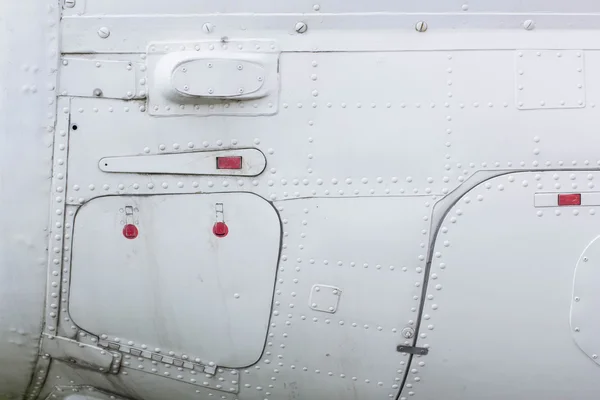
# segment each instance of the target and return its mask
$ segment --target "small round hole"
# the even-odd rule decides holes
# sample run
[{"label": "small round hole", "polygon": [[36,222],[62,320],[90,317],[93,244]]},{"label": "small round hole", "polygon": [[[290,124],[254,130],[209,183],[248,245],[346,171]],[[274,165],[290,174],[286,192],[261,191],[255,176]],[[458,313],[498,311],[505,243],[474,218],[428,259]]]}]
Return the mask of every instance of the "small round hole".
[{"label": "small round hole", "polygon": [[79,129],[78,128],[78,127],[75,123],[73,126],[72,124],[72,129],[75,130]]}]

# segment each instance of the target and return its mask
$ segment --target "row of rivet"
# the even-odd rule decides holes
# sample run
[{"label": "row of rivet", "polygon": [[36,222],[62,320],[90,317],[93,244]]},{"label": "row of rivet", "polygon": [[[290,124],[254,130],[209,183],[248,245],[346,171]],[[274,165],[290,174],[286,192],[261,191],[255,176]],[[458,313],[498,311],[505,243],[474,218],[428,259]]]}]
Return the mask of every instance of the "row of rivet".
[{"label": "row of rivet", "polygon": [[[283,326],[288,329],[292,324],[292,314],[288,314],[284,324],[277,324],[274,320],[271,325],[272,330],[269,335],[268,347],[273,347],[274,330],[279,326]],[[346,326],[356,328],[360,327],[366,330],[370,328],[370,325],[359,324],[355,322],[348,322],[341,320],[333,320],[333,325]],[[317,323],[321,321],[327,324],[332,324],[332,319],[328,318],[321,319],[316,317],[310,317],[300,313],[300,320],[310,322]],[[286,332],[279,336],[281,342],[278,347],[280,348],[277,358],[281,360],[284,356],[284,352],[287,346],[284,341],[288,336]],[[284,316],[282,302],[275,300],[273,316],[280,318]],[[395,377],[395,384],[387,385],[380,381],[377,382],[377,386],[384,387],[390,387],[397,390],[401,381],[401,377]],[[279,275],[276,291],[277,298],[282,295],[282,289],[285,283],[283,277]],[[301,368],[303,372],[313,371],[316,375],[325,372],[318,368],[312,368],[305,366]],[[336,374],[330,371],[326,374],[332,377],[337,376],[343,379],[348,376],[344,373]],[[294,271],[298,272],[302,259],[294,259],[295,266]],[[305,216],[300,222],[304,229],[309,223]],[[282,254],[281,259],[282,263],[288,262],[288,256]],[[284,274],[285,270],[285,263],[280,265],[279,272]],[[374,326],[375,330],[380,331],[384,331],[383,326]],[[294,284],[299,284],[299,279],[294,278],[290,281]],[[347,377],[354,381],[359,381],[358,376]],[[294,364],[288,366],[291,369],[301,369]],[[301,232],[300,237],[301,242],[307,235]],[[398,328],[390,328],[392,333],[398,333]],[[372,380],[364,378],[363,382],[369,384]],[[288,247],[286,241],[282,244],[283,250]],[[309,208],[304,208],[304,214],[309,214]],[[282,213],[284,208],[280,205],[277,209]],[[273,361],[266,359],[262,362],[269,364]],[[321,260],[325,266],[330,263],[326,260]],[[291,297],[296,297],[296,292],[290,292]],[[294,309],[294,304],[288,304],[289,309]],[[313,264],[317,261],[310,259],[308,263]],[[288,219],[282,216],[282,221],[288,222]],[[285,366],[282,362],[278,362],[279,367]],[[284,232],[284,238],[289,236],[288,232]],[[336,265],[345,265],[340,260]],[[362,268],[368,267],[368,264],[363,264]],[[351,262],[349,265],[353,266],[356,263]],[[271,355],[271,352],[267,352],[267,356]],[[400,375],[403,370],[398,370]],[[406,363],[402,360],[401,364]],[[393,265],[390,269],[394,269]]]},{"label": "row of rivet", "polygon": [[[159,376],[164,378],[176,380],[184,383],[205,388],[231,393],[239,393],[239,375],[237,370],[216,368],[214,375],[206,373],[201,370],[188,369],[183,366],[179,366],[150,359],[144,357],[125,354],[122,360],[122,368],[121,375],[129,375],[128,369]],[[195,393],[203,393],[203,389],[197,389]],[[232,379],[227,375],[232,375]]]},{"label": "row of rivet", "polygon": [[142,357],[165,364],[168,364],[192,370],[198,370],[213,376],[217,368],[214,362],[203,364],[199,358],[195,358],[193,363],[187,355],[182,355],[181,358],[177,357],[174,352],[170,351],[168,356],[164,356],[161,354],[161,349],[157,348],[153,352],[148,350],[146,345],[141,345],[141,348],[133,347],[134,343],[130,341],[127,345],[120,344],[120,338],[115,338],[115,341],[109,341],[105,339],[106,335],[102,335],[98,341],[98,346],[115,350],[138,357]]},{"label": "row of rivet", "polygon": [[75,338],[79,330],[70,317],[68,310],[70,278],[71,274],[71,264],[70,262],[71,258],[74,223],[75,212],[78,207],[67,203],[65,209],[63,234],[62,263],[62,273],[60,286],[56,289],[60,291],[60,302],[61,306],[60,313],[60,317],[57,322],[57,333],[61,336],[71,338]]},{"label": "row of rivet", "polygon": [[[53,212],[51,213],[50,240],[49,248],[53,250],[48,259],[48,282],[46,306],[47,310],[45,325],[45,332],[52,335],[56,334],[58,325],[59,313],[62,297],[66,290],[62,283],[63,277],[62,264],[63,266],[63,255],[64,249],[67,245],[63,241],[65,233],[64,227],[65,219],[66,202],[63,193],[58,191],[62,184],[67,172],[67,152],[69,125],[69,115],[65,116],[57,120],[56,133],[54,137],[54,163],[52,173],[52,187],[57,196],[52,196],[51,202]],[[70,99],[60,99],[59,104],[69,104]]]},{"label": "row of rivet", "polygon": [[[434,299],[434,291],[442,290],[442,285],[437,282],[441,272],[446,271],[446,262],[441,262],[432,262],[432,271],[430,271],[430,281],[427,287],[427,291],[426,300],[429,304],[429,308],[434,311],[439,309],[438,303],[431,303]],[[463,211],[460,207],[460,203],[467,204],[472,203],[471,196],[466,195],[462,198],[460,202],[455,205],[453,210],[447,214],[444,222],[457,223],[459,217],[463,215]],[[489,190],[496,186],[499,192],[504,192],[505,186],[501,183],[495,185],[488,181],[477,186],[482,189]],[[435,326],[430,323],[431,315],[423,309],[423,322],[422,327],[426,326],[429,331],[433,330]],[[447,235],[450,229],[443,223],[438,235]],[[415,394],[412,383],[408,383],[404,386],[409,389],[408,396],[414,396]],[[511,185],[517,182],[513,175],[506,175],[505,178]],[[438,240],[445,247],[449,247],[451,243],[447,240]],[[433,256],[436,259],[442,259],[442,252],[435,252]],[[529,186],[526,179],[521,182],[520,187],[525,188]],[[533,178],[537,181],[542,180],[542,174],[535,174]],[[484,200],[483,194],[478,194],[475,198],[480,202]],[[418,335],[420,339],[426,339],[428,336],[425,332]],[[557,174],[553,174],[551,178],[558,181],[561,177]],[[573,181],[578,177],[574,174],[570,174],[568,178]],[[586,179],[593,180],[593,174],[587,174]],[[410,371],[416,375],[419,371],[415,368]],[[418,383],[421,379],[417,376],[413,380]],[[426,343],[422,346],[428,348],[431,346]],[[541,211],[537,211],[537,215],[542,216]],[[595,214],[592,208],[589,214]],[[577,210],[573,210],[575,215],[578,214]],[[434,271],[436,265],[439,271]],[[401,399],[407,399],[404,395]]]},{"label": "row of rivet", "polygon": [[[53,135],[54,143],[53,159],[56,160],[56,134],[58,126],[62,126],[61,121],[56,121],[56,98],[55,94],[58,65],[58,41],[59,29],[58,25],[59,17],[59,10],[56,2],[41,2],[39,7],[44,7],[49,17],[46,35],[45,47],[48,48],[46,61],[48,66],[48,71],[45,73],[48,78],[47,89],[50,93],[47,99],[47,110],[48,124],[45,129],[48,134]],[[35,367],[31,381],[25,393],[25,397],[32,400],[38,397],[46,380],[46,378],[50,365],[50,359],[42,355],[36,360]],[[56,257],[60,259],[61,253],[53,256],[47,254],[48,276],[48,284],[54,281],[55,277],[49,273],[55,270],[56,266],[52,261]],[[54,226],[50,226],[51,233],[57,229],[61,229],[61,216],[51,212],[51,220]],[[24,86],[22,92],[35,94],[38,91],[36,85]],[[46,304],[51,304],[54,299],[48,295],[51,291],[49,285],[46,290]],[[50,234],[49,243],[49,248],[52,248],[56,240]],[[44,330],[49,329],[54,324],[45,321],[44,326]],[[51,211],[60,206],[59,202],[53,201]],[[32,66],[31,71],[35,74],[40,70],[37,66]],[[30,66],[26,65],[22,67],[24,71],[30,70]],[[48,319],[49,313],[47,309],[43,319]],[[53,175],[52,185],[57,184]],[[32,8],[31,15],[37,14]],[[56,168],[56,164],[54,164],[52,169]],[[57,246],[61,247],[60,241]]]}]

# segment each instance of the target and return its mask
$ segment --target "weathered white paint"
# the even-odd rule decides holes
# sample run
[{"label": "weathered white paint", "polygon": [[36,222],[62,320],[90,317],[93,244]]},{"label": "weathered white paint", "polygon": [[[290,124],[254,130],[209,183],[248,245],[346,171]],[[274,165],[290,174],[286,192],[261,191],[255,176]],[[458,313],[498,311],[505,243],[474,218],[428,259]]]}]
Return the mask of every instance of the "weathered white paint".
[{"label": "weathered white paint", "polygon": [[[596,105],[600,102],[599,3],[589,0],[563,1],[341,1],[159,1],[69,0],[59,3],[2,2],[0,49],[7,59],[0,68],[1,185],[0,362],[0,398],[25,398],[108,399],[222,398],[228,400],[299,399],[503,399],[560,398],[595,399],[597,395],[596,251],[599,165]],[[215,155],[243,156],[242,170],[216,170]],[[558,207],[558,194],[581,193],[581,206]],[[428,346],[426,357],[397,353],[396,345]],[[121,221],[138,226],[137,239],[123,238]],[[218,223],[228,223],[229,235],[217,238],[211,229]],[[211,278],[199,283],[196,273],[200,269]]]}]

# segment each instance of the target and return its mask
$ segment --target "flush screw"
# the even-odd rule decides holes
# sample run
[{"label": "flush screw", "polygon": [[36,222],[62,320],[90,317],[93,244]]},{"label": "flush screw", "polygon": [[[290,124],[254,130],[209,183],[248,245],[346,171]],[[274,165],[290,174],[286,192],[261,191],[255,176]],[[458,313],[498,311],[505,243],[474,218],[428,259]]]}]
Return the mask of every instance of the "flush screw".
[{"label": "flush screw", "polygon": [[106,27],[101,27],[98,31],[99,38],[100,37],[104,39],[109,37],[110,35],[110,30]]},{"label": "flush screw", "polygon": [[307,24],[303,22],[299,22],[295,24],[295,29],[297,33],[301,33],[301,34],[306,32],[308,27],[307,28]]},{"label": "flush screw", "polygon": [[415,25],[415,30],[419,32],[425,32],[428,28],[428,26],[426,22],[424,21],[418,21]]}]

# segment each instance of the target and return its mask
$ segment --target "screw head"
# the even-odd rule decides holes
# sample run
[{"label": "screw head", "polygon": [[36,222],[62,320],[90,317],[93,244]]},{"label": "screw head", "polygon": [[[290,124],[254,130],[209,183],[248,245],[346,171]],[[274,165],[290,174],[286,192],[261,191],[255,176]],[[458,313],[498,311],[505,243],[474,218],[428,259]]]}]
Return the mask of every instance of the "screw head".
[{"label": "screw head", "polygon": [[301,33],[301,34],[306,32],[308,27],[307,28],[307,24],[303,22],[297,22],[295,26],[295,29],[297,33]]},{"label": "screw head", "polygon": [[409,327],[405,327],[401,332],[401,334],[404,338],[409,339],[413,337],[414,337],[414,329],[413,329]]},{"label": "screw head", "polygon": [[529,30],[533,30],[535,28],[535,24],[533,20],[525,20],[523,23],[523,25],[524,29]]},{"label": "screw head", "polygon": [[428,28],[428,26],[426,22],[424,21],[418,21],[415,25],[415,30],[419,32],[425,32]]},{"label": "screw head", "polygon": [[72,8],[74,7],[76,2],[74,1],[76,0],[65,0],[64,2],[64,6],[67,8]]},{"label": "screw head", "polygon": [[110,35],[110,30],[106,27],[101,27],[98,31],[99,38],[100,37],[104,39],[109,37]]},{"label": "screw head", "polygon": [[101,97],[103,93],[101,89],[97,88],[95,90],[94,88],[93,95],[96,97]]},{"label": "screw head", "polygon": [[204,25],[203,23],[202,30],[206,33],[212,33],[214,30],[214,25],[211,23],[205,23]]}]

